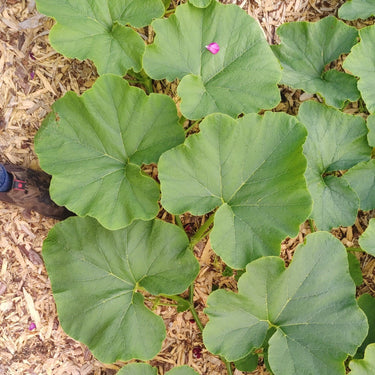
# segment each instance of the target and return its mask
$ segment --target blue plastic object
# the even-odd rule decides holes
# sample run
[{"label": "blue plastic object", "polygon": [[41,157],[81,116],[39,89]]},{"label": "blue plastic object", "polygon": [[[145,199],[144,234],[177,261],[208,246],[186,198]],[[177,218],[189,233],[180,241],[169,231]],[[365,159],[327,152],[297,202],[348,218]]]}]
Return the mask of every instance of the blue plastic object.
[{"label": "blue plastic object", "polygon": [[10,190],[11,189],[12,181],[11,175],[6,171],[5,167],[1,164],[0,165],[0,192],[5,192]]}]

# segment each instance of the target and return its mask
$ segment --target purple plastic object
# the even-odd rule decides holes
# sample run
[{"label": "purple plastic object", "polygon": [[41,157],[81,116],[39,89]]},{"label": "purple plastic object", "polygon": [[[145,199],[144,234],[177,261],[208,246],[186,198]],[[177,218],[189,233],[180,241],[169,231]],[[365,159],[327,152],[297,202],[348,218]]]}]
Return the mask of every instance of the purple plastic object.
[{"label": "purple plastic object", "polygon": [[210,44],[206,46],[207,50],[209,50],[212,54],[216,54],[220,51],[220,47],[217,43],[213,42],[215,43],[210,43]]}]

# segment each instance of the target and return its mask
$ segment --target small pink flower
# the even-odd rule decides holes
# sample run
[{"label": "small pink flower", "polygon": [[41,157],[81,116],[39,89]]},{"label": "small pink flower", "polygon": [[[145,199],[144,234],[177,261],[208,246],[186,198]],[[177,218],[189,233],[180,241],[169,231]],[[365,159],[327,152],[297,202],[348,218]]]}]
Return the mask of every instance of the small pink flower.
[{"label": "small pink flower", "polygon": [[31,324],[30,322],[29,329],[30,331],[34,331],[32,330],[36,329],[36,325],[33,321]]},{"label": "small pink flower", "polygon": [[212,54],[216,54],[220,51],[220,47],[217,43],[213,42],[215,43],[210,43],[210,44],[206,46],[207,50],[211,52]]}]

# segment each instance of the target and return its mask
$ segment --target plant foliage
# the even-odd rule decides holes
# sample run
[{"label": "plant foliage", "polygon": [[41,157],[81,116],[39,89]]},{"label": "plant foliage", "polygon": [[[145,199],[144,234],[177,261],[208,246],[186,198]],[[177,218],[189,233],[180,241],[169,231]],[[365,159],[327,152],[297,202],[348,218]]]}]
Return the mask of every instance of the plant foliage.
[{"label": "plant foliage", "polygon": [[59,205],[65,205],[72,211],[82,216],[88,215],[94,217],[105,227],[111,229],[118,229],[126,226],[136,219],[150,220],[158,214],[159,187],[155,181],[141,172],[141,165],[157,162],[161,154],[168,149],[184,141],[184,132],[179,124],[175,104],[169,97],[161,94],[146,95],[143,90],[131,86],[124,80],[114,75],[106,75],[99,78],[91,89],[87,91],[80,97],[70,91],[53,105],[53,111],[45,120],[35,140],[35,148],[43,168],[53,176],[51,187],[51,196]]},{"label": "plant foliage", "polygon": [[372,25],[359,30],[360,42],[354,46],[351,52],[344,62],[343,67],[355,75],[359,77],[358,86],[359,89],[368,109],[371,113],[375,111],[375,47],[374,49],[375,41],[375,26]]},{"label": "plant foliage", "polygon": [[375,344],[372,344],[368,346],[366,350],[364,359],[352,360],[349,365],[352,371],[349,373],[352,375],[373,375],[375,372]]},{"label": "plant foliage", "polygon": [[338,16],[343,19],[347,20],[366,19],[374,15],[375,15],[375,0],[349,0],[340,7],[338,11]]},{"label": "plant foliage", "polygon": [[[160,350],[167,331],[163,320],[148,308],[166,304],[180,312],[189,310],[202,331],[206,348],[223,359],[229,375],[234,365],[239,371],[254,371],[260,357],[272,375],[344,375],[351,356],[357,358],[349,363],[353,375],[373,375],[375,330],[374,298],[366,294],[355,300],[355,286],[363,283],[360,261],[353,251],[366,251],[375,257],[375,218],[359,239],[360,248],[346,248],[328,232],[313,233],[297,248],[288,269],[280,257],[281,242],[288,236],[294,236],[307,217],[311,231],[353,225],[358,211],[375,209],[375,114],[374,25],[358,30],[330,16],[315,23],[301,22],[288,23],[278,28],[281,44],[270,48],[257,21],[235,5],[224,5],[214,0],[186,0],[179,6],[169,0],[36,0],[39,10],[57,20],[49,37],[55,48],[67,56],[93,60],[102,76],[81,97],[70,91],[56,101],[34,140],[42,168],[52,175],[51,197],[78,215],[54,226],[43,245],[43,255],[54,293],[61,325],[68,334],[86,344],[97,358],[104,362],[152,359]],[[192,250],[209,233],[212,248],[226,264],[222,275],[238,281],[238,293],[221,289],[210,293],[205,311],[210,319],[205,329],[194,304],[194,280],[200,268]],[[326,103],[311,101],[301,104],[298,116],[266,110],[274,108],[280,102],[279,81],[322,97]],[[120,369],[119,375],[156,375],[158,370],[145,363],[131,363]],[[204,222],[189,239],[183,230],[187,213],[206,216]],[[152,79],[176,80],[178,97],[152,93],[153,89],[166,86],[164,81],[153,85]],[[363,15],[370,1],[351,0],[340,9],[341,16],[351,7]],[[362,112],[360,117],[339,111],[347,102],[357,100],[362,97],[354,106]],[[193,375],[198,373],[184,365],[170,370],[167,375]],[[335,60],[348,53],[343,71],[331,69]],[[156,215],[173,222],[177,225],[156,219]],[[152,167],[153,178],[145,174]]]},{"label": "plant foliage", "polygon": [[[306,134],[305,129],[292,117],[283,113],[266,112],[264,116],[249,114],[237,120],[222,114],[209,115],[200,125],[200,133],[189,137],[183,144],[163,154],[159,162],[159,177],[161,182],[162,204],[170,213],[179,214],[189,211],[194,215],[202,215],[217,208],[214,227],[211,236],[211,243],[216,253],[222,257],[225,263],[234,268],[243,268],[252,260],[265,255],[278,255],[280,250],[280,241],[287,235],[296,235],[299,224],[306,218],[310,211],[310,199],[303,174],[307,163],[302,153],[302,147]],[[204,165],[198,160],[205,160]]]},{"label": "plant foliage", "polygon": [[280,61],[283,68],[283,74],[281,82],[294,88],[299,88],[311,93],[317,93],[322,96],[327,104],[339,108],[343,107],[345,100],[355,101],[360,97],[356,85],[356,78],[350,75],[336,70],[325,70],[326,65],[337,59],[341,54],[349,53],[357,38],[358,34],[357,30],[331,16],[314,23],[304,22],[294,22],[281,25],[276,31],[282,41],[280,45],[272,46],[274,52]]},{"label": "plant foliage", "polygon": [[362,249],[363,249],[368,253],[374,256],[375,256],[375,218],[374,218],[370,220],[369,225],[364,233],[360,236],[359,241],[359,243]]},{"label": "plant foliage", "polygon": [[163,320],[144,306],[144,298],[140,291],[145,290],[154,295],[182,293],[196,277],[199,268],[198,263],[188,247],[189,243],[184,232],[176,226],[159,220],[147,221],[137,221],[127,228],[116,231],[110,231],[102,227],[95,219],[74,217],[56,225],[50,232],[43,246],[43,257],[50,277],[61,325],[70,336],[86,344],[98,359],[107,363],[135,358],[146,360],[150,359],[158,353],[166,334]]},{"label": "plant foliage", "polygon": [[[257,22],[234,4],[225,6],[213,0],[207,8],[197,8],[188,3],[178,7],[175,14],[166,19],[153,21],[152,26],[157,34],[153,45],[147,46],[143,61],[145,71],[153,79],[165,79],[172,81],[177,78],[181,80],[178,89],[178,94],[182,98],[181,111],[184,116],[190,119],[199,119],[213,112],[220,112],[234,116],[243,113],[257,112],[262,108],[271,108],[277,105],[280,100],[277,84],[280,78],[280,66],[271,51]],[[219,53],[213,54],[205,48],[214,41],[221,47]]]},{"label": "plant foliage", "polygon": [[286,269],[282,260],[277,257],[265,257],[248,264],[246,272],[240,279],[238,285],[238,294],[224,290],[216,290],[208,298],[206,312],[210,320],[206,326],[203,335],[205,345],[211,352],[225,356],[229,360],[240,360],[253,350],[262,346],[269,330],[273,332],[269,341],[268,360],[274,375],[289,375],[307,373],[325,375],[345,374],[344,361],[349,353],[353,355],[366,336],[368,327],[366,317],[358,307],[355,298],[355,286],[349,274],[346,251],[343,245],[329,233],[320,232],[308,236],[306,245],[300,245],[295,254],[292,264]]},{"label": "plant foliage", "polygon": [[339,177],[336,172],[349,169],[362,161],[370,160],[371,150],[367,143],[367,128],[365,122],[361,117],[345,114],[335,109],[312,101],[301,104],[297,118],[307,127],[308,135],[304,147],[304,153],[307,159],[307,165],[306,178],[308,187],[313,199],[313,209],[311,215],[320,230],[327,230],[340,226],[350,226],[354,223],[360,203],[357,194],[350,186],[346,179]]},{"label": "plant foliage", "polygon": [[81,59],[90,59],[94,61],[100,74],[111,73],[123,75],[131,68],[135,71],[141,71],[141,59],[146,45],[136,31],[125,25],[130,24],[136,27],[141,27],[150,23],[153,18],[160,17],[164,12],[164,6],[161,0],[117,0],[93,2],[89,0],[37,0],[37,7],[40,12],[56,19],[57,23],[50,32],[50,40],[53,47],[66,56]]}]

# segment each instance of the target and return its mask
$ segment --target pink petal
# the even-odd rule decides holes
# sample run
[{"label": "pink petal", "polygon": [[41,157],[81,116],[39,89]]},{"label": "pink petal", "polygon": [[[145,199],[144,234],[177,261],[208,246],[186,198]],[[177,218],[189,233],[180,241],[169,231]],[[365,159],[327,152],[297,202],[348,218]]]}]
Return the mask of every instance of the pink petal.
[{"label": "pink petal", "polygon": [[210,43],[210,44],[206,46],[207,50],[208,50],[213,54],[217,54],[219,52],[220,48],[218,44],[214,42],[215,43]]},{"label": "pink petal", "polygon": [[33,321],[31,324],[30,322],[29,329],[31,331],[33,330],[36,329],[36,325]]}]

